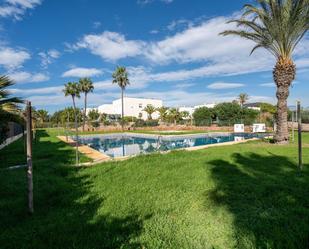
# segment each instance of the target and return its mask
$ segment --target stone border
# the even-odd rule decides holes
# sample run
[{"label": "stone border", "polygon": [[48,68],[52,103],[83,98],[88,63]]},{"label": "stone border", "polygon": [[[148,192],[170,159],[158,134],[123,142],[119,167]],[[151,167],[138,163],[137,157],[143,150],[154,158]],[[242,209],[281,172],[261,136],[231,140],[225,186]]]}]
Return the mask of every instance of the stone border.
[{"label": "stone border", "polygon": [[[109,156],[94,149],[89,146],[85,145],[79,145],[78,147],[78,151],[86,156],[92,160],[94,160],[92,162],[84,163],[83,163],[80,165],[87,166],[88,166],[106,161],[110,161],[112,158]],[[62,136],[57,136],[58,139],[73,147],[76,147],[76,142],[72,139],[70,137]]]},{"label": "stone border", "polygon": [[[122,161],[142,155],[146,154],[139,154],[133,155],[114,158],[107,155],[94,149],[89,146],[85,145],[80,145],[78,148],[80,152],[84,154],[88,157],[93,160],[92,162],[82,163],[81,162],[80,166],[92,166],[100,163],[114,161]],[[188,134],[184,135],[157,135],[153,134],[133,133],[123,133],[124,136],[131,136],[147,138],[153,138],[164,137],[164,139],[186,138],[191,137],[198,137],[202,135],[216,136],[230,135],[234,133],[228,132],[213,132],[211,133]],[[192,147],[181,148],[172,150],[164,151],[157,151],[161,154],[166,154],[175,151],[193,151],[205,149],[213,147],[224,146],[228,146],[237,144],[246,143],[250,141],[257,141],[263,138],[252,138],[250,139],[246,139],[238,141],[234,141],[212,144],[204,145]],[[57,138],[66,143],[74,147],[76,146],[76,142],[69,137],[63,136],[57,136]],[[101,134],[81,135],[85,137],[102,136],[112,138],[116,136],[119,137],[119,133],[113,133],[111,134]],[[269,138],[272,136],[267,136],[264,138]]]}]

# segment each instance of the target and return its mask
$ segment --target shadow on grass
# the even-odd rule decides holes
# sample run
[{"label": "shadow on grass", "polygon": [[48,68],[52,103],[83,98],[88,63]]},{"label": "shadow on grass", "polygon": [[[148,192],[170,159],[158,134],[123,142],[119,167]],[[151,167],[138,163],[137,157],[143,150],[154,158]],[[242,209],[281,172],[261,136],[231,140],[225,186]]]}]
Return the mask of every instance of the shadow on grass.
[{"label": "shadow on grass", "polygon": [[74,157],[74,152],[63,143],[53,139],[47,139],[45,131],[38,131],[39,141],[34,147],[34,197],[35,213],[32,217],[27,214],[26,183],[25,169],[3,172],[0,176],[0,242],[1,248],[142,248],[137,239],[143,228],[143,222],[151,216],[140,217],[133,213],[116,217],[97,211],[104,207],[105,198],[103,193],[99,196],[92,193],[93,183],[90,176],[76,168],[67,166]]},{"label": "shadow on grass", "polygon": [[221,160],[215,160],[209,163],[214,166],[211,171],[212,176],[215,180],[217,186],[214,191],[206,193],[207,197],[213,201],[215,205],[223,205],[233,214],[234,220],[235,238],[237,242],[237,248],[309,248],[309,173],[307,169],[298,175],[296,165],[286,157],[280,156],[264,156],[254,153],[241,154],[235,153],[232,162]]}]

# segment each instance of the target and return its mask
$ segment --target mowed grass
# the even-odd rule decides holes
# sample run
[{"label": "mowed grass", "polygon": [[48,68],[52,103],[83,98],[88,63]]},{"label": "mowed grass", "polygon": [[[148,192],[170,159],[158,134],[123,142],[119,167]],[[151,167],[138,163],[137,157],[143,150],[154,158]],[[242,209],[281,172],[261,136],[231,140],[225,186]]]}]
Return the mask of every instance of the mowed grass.
[{"label": "mowed grass", "polygon": [[[35,213],[32,217],[27,214],[26,169],[20,169],[11,171],[1,170],[0,175],[0,248],[185,248],[309,248],[309,134],[304,134],[304,170],[300,173],[297,168],[297,152],[296,143],[286,146],[279,146],[261,142],[257,142],[212,148],[198,151],[177,151],[166,154],[157,154],[140,156],[123,162],[111,162],[87,168],[76,168],[71,166],[74,161],[74,150],[55,139],[55,131],[38,131],[38,141],[34,146],[34,181]],[[22,143],[18,142],[0,153],[2,159],[12,149],[16,158],[20,155],[18,150]]]}]

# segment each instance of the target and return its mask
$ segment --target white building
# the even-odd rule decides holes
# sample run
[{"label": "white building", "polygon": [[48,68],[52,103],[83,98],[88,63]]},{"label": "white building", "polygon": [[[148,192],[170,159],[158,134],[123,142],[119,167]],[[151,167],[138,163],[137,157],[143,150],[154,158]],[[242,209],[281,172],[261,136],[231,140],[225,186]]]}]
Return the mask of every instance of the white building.
[{"label": "white building", "polygon": [[191,116],[192,116],[195,110],[202,107],[213,108],[217,105],[214,103],[210,103],[212,104],[207,104],[197,105],[193,107],[180,107],[179,110],[180,112],[185,111],[189,113],[190,115]]},{"label": "white building", "polygon": [[[163,106],[163,104],[162,100],[154,99],[133,98],[125,97],[124,100],[124,116],[132,116],[137,118],[141,118],[145,120],[148,118],[148,114],[144,111],[143,112],[144,108],[148,105],[151,105],[155,107],[155,108],[159,108]],[[100,106],[97,108],[87,108],[87,114],[90,110],[94,109],[98,110],[99,113],[104,114],[102,113],[113,115],[111,114],[121,115],[122,111],[122,104],[121,99],[118,99],[114,101],[113,100],[112,104],[104,104]],[[159,118],[159,114],[160,113],[156,112],[152,114],[152,118],[156,119]]]},{"label": "white building", "polygon": [[194,112],[195,108],[194,110],[194,107],[180,107],[179,110],[181,112],[188,112],[190,116],[192,116]]},{"label": "white building", "polygon": [[202,107],[213,108],[218,104],[214,103],[211,103],[209,104],[205,104],[194,106],[194,109],[197,109]]}]

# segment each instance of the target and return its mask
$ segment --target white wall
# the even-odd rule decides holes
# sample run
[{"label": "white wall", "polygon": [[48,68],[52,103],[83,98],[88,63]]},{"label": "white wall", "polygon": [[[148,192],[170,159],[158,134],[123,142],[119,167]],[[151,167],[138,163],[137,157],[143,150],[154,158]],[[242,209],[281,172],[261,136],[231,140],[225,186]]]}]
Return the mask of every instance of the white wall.
[{"label": "white wall", "polygon": [[[147,113],[143,111],[146,106],[148,105],[152,105],[156,108],[162,107],[164,105],[163,104],[162,100],[150,99],[135,98],[131,98],[125,97],[124,100],[124,115],[127,116],[133,116],[137,118],[139,118],[139,113],[142,113],[142,119],[146,120],[148,118]],[[121,116],[122,108],[121,99],[118,99],[114,101],[113,100],[112,104],[105,104],[98,107],[98,109],[99,113],[114,114],[120,114]],[[158,112],[156,112],[152,114],[153,119],[155,119],[159,118],[159,116]]]}]

